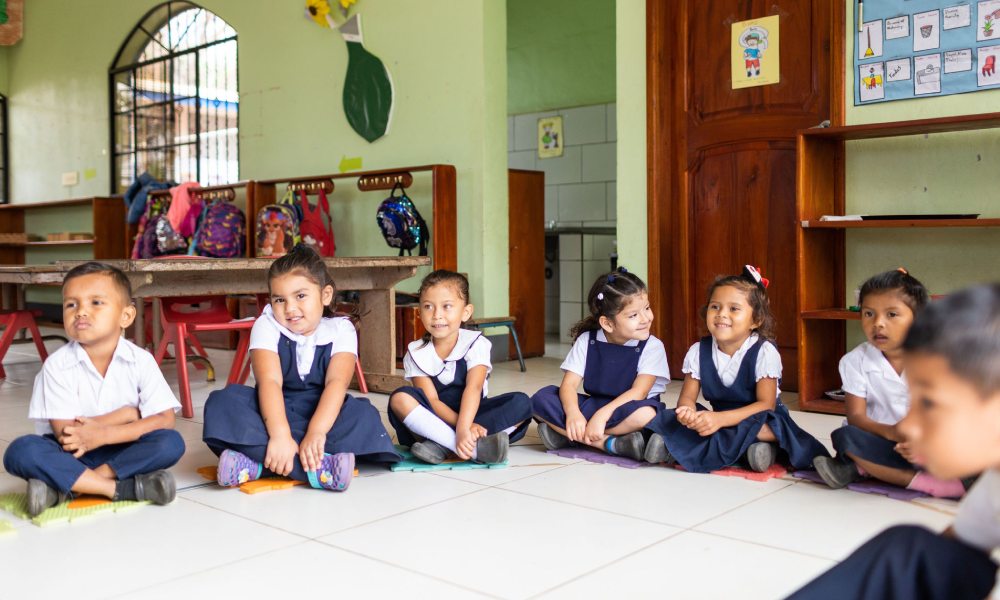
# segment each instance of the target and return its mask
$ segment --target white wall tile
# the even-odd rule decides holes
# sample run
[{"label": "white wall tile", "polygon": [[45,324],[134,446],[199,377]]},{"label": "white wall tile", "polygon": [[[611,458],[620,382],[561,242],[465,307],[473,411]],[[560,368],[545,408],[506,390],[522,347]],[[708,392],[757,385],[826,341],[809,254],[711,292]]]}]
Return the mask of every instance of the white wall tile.
[{"label": "white wall tile", "polygon": [[583,300],[586,301],[586,297],[591,287],[598,277],[606,273],[610,270],[610,260],[589,260],[583,262]]},{"label": "white wall tile", "polygon": [[560,262],[568,260],[582,260],[581,245],[581,234],[561,234],[559,237],[559,258]]},{"label": "white wall tile", "polygon": [[514,169],[535,170],[536,150],[527,150],[525,151],[517,151],[508,153],[508,164],[509,168]]},{"label": "white wall tile", "polygon": [[583,261],[560,260],[560,301],[579,302],[583,301],[581,289],[582,287],[582,275]]},{"label": "white wall tile", "polygon": [[609,220],[617,221],[617,181],[607,182],[607,213],[606,218]]},{"label": "white wall tile", "polygon": [[593,105],[561,110],[560,113],[563,117],[563,131],[564,143],[568,145],[576,145],[598,143],[602,143],[607,140],[606,135],[607,128],[606,121],[607,110],[605,105]]},{"label": "white wall tile", "polygon": [[584,260],[600,260],[607,261],[614,247],[615,236],[611,235],[599,235],[589,234],[584,236],[584,247],[585,251],[583,256]]},{"label": "white wall tile", "polygon": [[560,302],[559,327],[559,335],[564,342],[571,343],[574,341],[569,336],[569,329],[578,322],[582,317],[583,304],[578,302]]},{"label": "white wall tile", "polygon": [[607,129],[606,138],[609,142],[617,140],[617,107],[616,103],[606,104],[607,116]]},{"label": "white wall tile", "polygon": [[611,143],[587,145],[582,147],[582,166],[581,181],[585,182],[608,181],[616,180],[617,169],[616,164],[616,143]]},{"label": "white wall tile", "polygon": [[559,157],[540,159],[536,161],[535,169],[545,171],[545,184],[556,184],[577,183],[581,182],[581,146],[570,146],[565,148],[563,156]]},{"label": "white wall tile", "polygon": [[513,150],[537,150],[537,122],[539,118],[557,115],[553,110],[549,112],[523,114],[514,116],[514,143]]},{"label": "white wall tile", "polygon": [[545,312],[545,334],[557,334],[558,336],[560,324],[559,320],[560,308],[560,304],[558,297],[552,298],[546,297]]},{"label": "white wall tile", "polygon": [[544,219],[546,223],[554,221],[558,221],[559,217],[558,212],[558,194],[559,186],[555,185],[545,185],[545,214]]},{"label": "white wall tile", "polygon": [[560,186],[559,195],[559,221],[577,220],[582,221],[596,221],[605,220],[607,212],[606,205],[606,185],[602,183],[591,183],[587,184],[570,184]]}]

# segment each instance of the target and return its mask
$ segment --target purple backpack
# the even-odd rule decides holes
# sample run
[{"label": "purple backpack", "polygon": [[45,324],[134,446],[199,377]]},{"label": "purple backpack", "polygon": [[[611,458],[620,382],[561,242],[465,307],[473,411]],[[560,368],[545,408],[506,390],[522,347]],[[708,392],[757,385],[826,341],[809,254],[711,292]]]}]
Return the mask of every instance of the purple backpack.
[{"label": "purple backpack", "polygon": [[218,199],[205,205],[199,218],[196,230],[188,254],[219,258],[245,257],[245,234],[246,220],[242,211],[233,204],[222,199]]}]

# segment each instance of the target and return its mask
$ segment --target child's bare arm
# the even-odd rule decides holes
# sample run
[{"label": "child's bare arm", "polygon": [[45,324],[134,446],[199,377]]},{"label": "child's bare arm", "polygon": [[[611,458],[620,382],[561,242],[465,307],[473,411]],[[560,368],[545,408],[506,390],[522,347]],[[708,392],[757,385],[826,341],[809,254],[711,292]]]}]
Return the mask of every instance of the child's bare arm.
[{"label": "child's bare arm", "polygon": [[250,350],[252,366],[257,385],[260,410],[269,438],[264,467],[280,475],[288,475],[294,466],[294,458],[298,451],[298,445],[292,437],[285,410],[282,389],[283,380],[281,370],[280,360],[276,352],[260,349]]},{"label": "child's bare arm", "polygon": [[639,374],[634,381],[632,387],[604,406],[594,414],[596,417],[598,413],[605,413],[608,417],[619,407],[633,400],[643,400],[647,398],[651,389],[655,383],[656,379],[656,375],[644,374]]},{"label": "child's bare arm", "polygon": [[690,373],[686,375],[678,400],[677,408],[686,407],[691,409],[695,409],[700,391],[700,380],[696,379]]},{"label": "child's bare arm", "polygon": [[306,434],[299,445],[300,460],[307,471],[314,471],[319,468],[324,451],[327,435],[332,428],[344,404],[348,387],[352,377],[357,356],[350,352],[338,352],[332,356],[327,369],[324,389],[316,409],[309,423]]},{"label": "child's bare arm", "polygon": [[96,422],[103,425],[122,425],[134,422],[142,418],[138,407],[126,406],[106,414],[97,416],[91,418]]},{"label": "child's bare arm", "polygon": [[103,446],[108,445],[131,442],[150,432],[162,429],[172,429],[176,420],[173,409],[169,409],[125,424],[109,425],[99,423],[96,419],[87,417],[80,417],[69,424],[61,426],[60,434],[57,438],[66,452],[73,452],[75,457],[80,457],[87,452]]},{"label": "child's bare arm", "polygon": [[756,401],[738,409],[712,413],[712,419],[717,421],[718,428],[734,426],[753,415],[761,412],[775,409],[777,402],[777,378],[763,378],[757,381],[755,390],[756,394]]},{"label": "child's bare arm", "polygon": [[464,459],[470,459],[475,449],[475,443],[479,436],[471,429],[482,399],[482,392],[487,374],[487,369],[485,365],[478,365],[468,370],[456,424],[456,448],[458,456]]},{"label": "child's bare arm", "polygon": [[434,414],[443,420],[451,427],[455,428],[458,420],[458,413],[450,408],[440,400],[435,387],[431,378],[423,376],[417,376],[412,378],[412,383],[424,393]]},{"label": "child's bare arm", "polygon": [[848,423],[863,430],[874,434],[889,440],[899,442],[903,441],[902,437],[896,431],[895,426],[883,424],[873,420],[868,417],[866,407],[867,402],[866,398],[847,393],[845,399],[845,411]]}]

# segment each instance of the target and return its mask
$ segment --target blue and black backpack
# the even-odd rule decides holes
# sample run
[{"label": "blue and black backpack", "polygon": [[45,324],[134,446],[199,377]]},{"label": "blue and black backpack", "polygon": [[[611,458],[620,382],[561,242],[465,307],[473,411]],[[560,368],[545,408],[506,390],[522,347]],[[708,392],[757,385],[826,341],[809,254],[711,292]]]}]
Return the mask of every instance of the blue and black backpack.
[{"label": "blue and black backpack", "polygon": [[[377,212],[376,219],[383,236],[388,245],[399,250],[399,256],[403,256],[405,252],[412,255],[412,250],[419,246],[419,256],[426,256],[429,230],[427,225],[412,201],[406,194],[402,185],[397,182],[392,191],[390,197],[386,198],[380,205]],[[398,188],[400,195],[395,195]]]}]

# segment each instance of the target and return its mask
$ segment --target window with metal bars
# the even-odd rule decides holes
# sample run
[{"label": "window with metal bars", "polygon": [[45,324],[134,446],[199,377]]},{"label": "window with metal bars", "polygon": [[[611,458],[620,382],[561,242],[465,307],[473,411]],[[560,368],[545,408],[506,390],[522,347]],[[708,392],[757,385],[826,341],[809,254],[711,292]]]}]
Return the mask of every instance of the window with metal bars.
[{"label": "window with metal bars", "polygon": [[109,71],[111,147],[111,193],[121,193],[144,171],[159,180],[196,181],[204,185],[228,183],[239,180],[237,35],[235,30],[216,15],[188,1],[170,1],[156,6],[144,16],[123,43]]},{"label": "window with metal bars", "polygon": [[9,168],[8,135],[7,98],[0,93],[0,204],[5,204],[9,203]]}]

